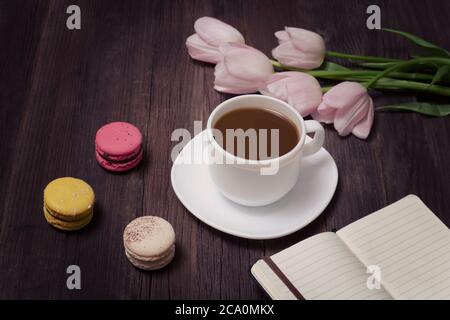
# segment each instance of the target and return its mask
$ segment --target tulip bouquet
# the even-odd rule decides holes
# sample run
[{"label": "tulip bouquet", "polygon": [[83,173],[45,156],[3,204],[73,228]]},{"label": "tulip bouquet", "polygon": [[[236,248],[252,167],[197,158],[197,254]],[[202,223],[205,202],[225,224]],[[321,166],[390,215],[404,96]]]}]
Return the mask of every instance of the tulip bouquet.
[{"label": "tulip bouquet", "polygon": [[[391,29],[383,29],[404,37],[423,49],[423,54],[407,60],[390,58],[347,54],[327,50],[324,39],[318,34],[304,29],[288,27],[284,30],[275,32],[279,45],[272,50],[273,61],[260,51],[245,44],[244,36],[235,28],[219,20],[209,17],[202,17],[195,21],[194,28],[196,33],[187,38],[186,43],[189,54],[193,59],[215,64],[215,78],[214,87],[217,91],[235,94],[258,93],[278,98],[294,106],[303,117],[308,116],[325,123],[333,124],[339,135],[345,136],[351,133],[362,140],[369,135],[373,122],[375,109],[368,90],[372,89],[386,91],[402,91],[425,94],[429,97],[434,96],[443,96],[450,97],[450,54],[444,49],[411,34]],[[376,111],[395,110],[402,110],[418,112],[430,116],[445,116],[450,114],[450,104],[439,104],[428,102],[409,102],[389,106],[377,107]],[[349,59],[357,67],[352,69],[331,61],[331,58]],[[318,80],[337,81],[337,85],[322,87]]]}]

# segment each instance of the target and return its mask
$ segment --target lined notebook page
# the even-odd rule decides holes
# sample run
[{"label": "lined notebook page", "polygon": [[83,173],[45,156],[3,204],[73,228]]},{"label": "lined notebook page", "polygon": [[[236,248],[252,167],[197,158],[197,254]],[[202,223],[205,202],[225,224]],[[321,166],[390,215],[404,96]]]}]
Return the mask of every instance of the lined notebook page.
[{"label": "lined notebook page", "polygon": [[[314,236],[292,246],[272,256],[272,259],[303,296],[306,300],[313,299],[391,299],[390,295],[382,289],[376,290],[369,290],[366,284],[367,280],[370,275],[366,273],[366,269],[362,263],[353,254],[339,238],[335,233],[327,232]],[[278,281],[277,286],[283,287],[284,285]],[[281,288],[276,290],[280,291],[285,289]]]},{"label": "lined notebook page", "polygon": [[336,233],[358,257],[365,265],[375,265],[380,267],[382,284],[395,299],[450,299],[450,231],[423,203],[417,196],[410,195],[391,205],[351,224]]}]

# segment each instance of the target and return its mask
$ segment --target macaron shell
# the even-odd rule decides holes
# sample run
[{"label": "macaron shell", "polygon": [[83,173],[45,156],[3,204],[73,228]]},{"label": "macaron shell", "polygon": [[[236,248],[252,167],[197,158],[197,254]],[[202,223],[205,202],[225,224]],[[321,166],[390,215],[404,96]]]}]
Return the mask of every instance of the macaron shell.
[{"label": "macaron shell", "polygon": [[153,216],[143,216],[134,220],[127,225],[124,231],[123,238],[125,248],[138,256],[145,257],[158,257],[171,248],[171,247],[175,242],[175,233],[171,224],[162,218]]},{"label": "macaron shell", "polygon": [[160,269],[168,265],[173,259],[175,255],[175,247],[173,247],[173,251],[172,249],[169,254],[163,259],[156,261],[145,261],[137,260],[126,251],[125,253],[129,261],[136,267],[140,269],[149,271],[156,270]]},{"label": "macaron shell", "polygon": [[131,251],[125,247],[125,250],[130,256],[139,261],[146,262],[155,262],[159,260],[163,260],[168,256],[172,253],[171,252],[175,250],[175,245],[172,245],[170,248],[161,254],[157,256],[149,256],[151,257],[137,255],[137,254]]},{"label": "macaron shell", "polygon": [[93,207],[92,207],[86,211],[81,214],[75,216],[69,215],[64,215],[57,213],[59,212],[54,211],[47,207],[46,203],[44,201],[44,210],[45,210],[54,217],[59,220],[70,222],[78,221],[82,220],[87,217],[93,213]]},{"label": "macaron shell", "polygon": [[127,122],[112,122],[101,127],[96,134],[96,149],[98,149],[99,153],[114,156],[127,156],[136,152],[141,148],[142,142],[142,135],[139,129]]},{"label": "macaron shell", "polygon": [[73,231],[78,230],[86,226],[92,219],[93,215],[93,211],[87,216],[84,218],[78,221],[68,221],[60,220],[51,215],[44,207],[44,216],[47,222],[54,227],[61,230],[68,231]]},{"label": "macaron shell", "polygon": [[135,158],[128,162],[122,162],[118,163],[109,161],[105,159],[97,152],[96,153],[96,159],[100,166],[110,171],[115,172],[122,172],[130,170],[134,168],[142,161],[143,157],[143,149],[141,149],[140,152]]},{"label": "macaron shell", "polygon": [[95,199],[95,195],[93,190],[87,183],[80,179],[69,177],[62,177],[54,180],[48,184],[44,191],[44,202],[46,207],[53,212],[60,216],[75,217],[85,214],[88,211],[92,209]]},{"label": "macaron shell", "polygon": [[96,150],[95,150],[97,154],[106,160],[112,162],[125,162],[129,159],[133,159],[139,155],[141,152],[142,154],[142,147],[134,151],[133,153],[125,155],[113,155],[104,153],[99,149],[96,146]]}]

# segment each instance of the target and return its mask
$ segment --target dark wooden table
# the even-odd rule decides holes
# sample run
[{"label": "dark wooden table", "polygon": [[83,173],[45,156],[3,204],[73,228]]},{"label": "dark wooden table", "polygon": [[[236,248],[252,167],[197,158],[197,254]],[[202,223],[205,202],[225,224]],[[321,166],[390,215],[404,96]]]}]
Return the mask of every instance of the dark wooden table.
[{"label": "dark wooden table", "polygon": [[[1,1],[0,7],[0,298],[128,299],[195,298],[213,299],[266,298],[249,274],[250,266],[263,255],[271,254],[316,233],[340,228],[410,193],[417,194],[446,224],[450,226],[450,119],[425,117],[406,113],[377,113],[373,130],[367,142],[354,137],[340,138],[334,130],[327,128],[325,145],[337,162],[340,178],[336,194],[325,212],[306,228],[282,239],[266,241],[252,241],[229,236],[209,227],[192,216],[177,199],[170,184],[171,150],[175,144],[169,138],[175,128],[193,129],[193,120],[205,120],[216,105],[229,97],[213,90],[213,67],[190,59],[185,48],[185,39],[192,33],[194,19],[205,15],[214,16],[234,25],[245,35],[247,42],[268,54],[276,44],[273,33],[286,25],[303,27],[323,34],[331,50],[406,58],[411,46],[396,36],[366,29],[366,7],[376,2],[382,9],[382,25],[415,33],[450,49],[449,1],[267,1],[263,0],[239,1]],[[159,272],[145,273],[134,269],[125,258],[122,243],[122,229],[133,218],[147,214],[163,216],[173,224],[177,235],[177,257],[169,267]],[[60,176],[75,176],[88,181],[94,188],[97,198],[95,218],[87,228],[75,233],[58,232],[46,224],[42,212],[43,189],[49,181]],[[100,126],[115,119],[135,123],[144,132],[147,157],[138,169],[124,175],[113,175],[99,168],[94,157],[94,135]],[[82,14],[82,29],[70,32],[66,27],[66,8],[71,4],[79,4]],[[66,287],[66,267],[72,264],[80,265],[82,272],[82,289],[70,291]],[[377,105],[404,97],[390,94],[375,99]]]}]

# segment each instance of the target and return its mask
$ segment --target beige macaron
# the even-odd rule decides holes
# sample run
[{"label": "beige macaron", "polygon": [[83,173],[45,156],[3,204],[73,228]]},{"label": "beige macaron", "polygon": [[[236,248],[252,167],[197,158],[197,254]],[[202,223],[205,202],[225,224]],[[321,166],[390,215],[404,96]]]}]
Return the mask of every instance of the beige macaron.
[{"label": "beige macaron", "polygon": [[131,263],[136,267],[145,270],[156,270],[164,267],[170,263],[174,257],[175,253],[175,233],[173,227],[169,222],[162,218],[154,216],[142,216],[131,221],[126,227],[124,231],[123,238],[126,256]]}]

